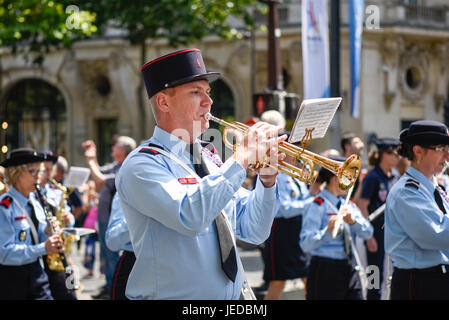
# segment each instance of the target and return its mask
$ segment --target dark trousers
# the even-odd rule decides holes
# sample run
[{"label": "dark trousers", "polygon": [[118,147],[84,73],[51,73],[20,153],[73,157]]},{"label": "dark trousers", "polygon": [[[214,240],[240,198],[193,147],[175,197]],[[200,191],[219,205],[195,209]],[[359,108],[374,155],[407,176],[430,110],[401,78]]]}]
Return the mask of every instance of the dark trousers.
[{"label": "dark trousers", "polygon": [[303,278],[307,276],[307,271],[310,260],[310,255],[303,252],[299,244],[299,234],[301,233],[302,219],[302,215],[289,218],[275,218],[272,225],[270,236],[265,242],[264,251],[262,255],[264,262],[264,272],[263,277],[264,281],[269,282],[275,280],[286,280],[290,279]]},{"label": "dark trousers", "polygon": [[306,300],[363,300],[362,292],[359,281],[357,277],[357,273],[349,260],[337,260],[314,256],[312,256],[311,262],[307,279],[307,291]]},{"label": "dark trousers", "polygon": [[369,252],[367,249],[367,261],[368,265],[376,265],[379,269],[380,281],[379,279],[380,287],[377,289],[375,288],[367,290],[367,300],[381,300],[381,290],[383,279],[383,272],[385,252],[384,247],[384,232],[383,227],[384,223],[384,219],[378,218],[372,222],[373,228],[374,228],[374,232],[373,236],[375,237],[377,243],[378,249],[376,252]]},{"label": "dark trousers", "polygon": [[17,266],[12,266],[0,265],[0,300],[54,300],[51,295],[49,283],[47,275],[42,268],[38,261],[29,264]]},{"label": "dark trousers", "polygon": [[441,266],[424,269],[402,269],[394,268],[391,287],[391,300],[449,300],[449,265],[445,266],[447,272],[443,273]]},{"label": "dark trousers", "polygon": [[45,255],[44,260],[45,271],[48,277],[49,282],[50,286],[51,294],[55,300],[77,300],[76,292],[70,288],[71,283],[75,280],[71,279],[67,279],[65,271],[58,271],[50,270],[46,261],[47,256]]},{"label": "dark trousers", "polygon": [[113,281],[111,296],[111,300],[128,300],[125,294],[128,278],[136,259],[134,252],[128,251],[124,251],[117,265],[114,276]]},{"label": "dark trousers", "polygon": [[100,256],[104,263],[104,268],[106,283],[108,290],[112,290],[112,282],[114,274],[114,270],[115,270],[120,257],[119,251],[112,251],[107,247],[105,239],[106,232],[108,223],[99,222],[98,225],[99,229],[98,232],[98,239],[100,243]]}]

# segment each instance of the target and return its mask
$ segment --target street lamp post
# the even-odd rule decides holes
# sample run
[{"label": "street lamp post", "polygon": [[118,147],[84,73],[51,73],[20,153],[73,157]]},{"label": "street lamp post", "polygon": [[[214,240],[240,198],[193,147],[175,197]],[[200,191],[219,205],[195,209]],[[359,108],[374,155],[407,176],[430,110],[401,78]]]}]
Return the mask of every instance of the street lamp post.
[{"label": "street lamp post", "polygon": [[282,4],[282,0],[259,0],[262,2],[267,4],[269,8],[268,19],[268,85],[264,92],[253,94],[253,108],[255,116],[260,116],[265,110],[275,109],[282,113],[287,120],[297,115],[295,111],[299,108],[299,97],[293,93],[287,93],[284,89],[281,62],[280,37],[281,35],[279,24],[278,4]]},{"label": "street lamp post", "polygon": [[283,90],[283,81],[281,69],[280,50],[280,40],[281,32],[279,27],[279,23],[278,4],[282,2],[278,0],[265,0],[267,1],[262,1],[267,3],[269,7],[268,26],[268,65],[269,69],[268,76],[268,88],[271,90]]}]

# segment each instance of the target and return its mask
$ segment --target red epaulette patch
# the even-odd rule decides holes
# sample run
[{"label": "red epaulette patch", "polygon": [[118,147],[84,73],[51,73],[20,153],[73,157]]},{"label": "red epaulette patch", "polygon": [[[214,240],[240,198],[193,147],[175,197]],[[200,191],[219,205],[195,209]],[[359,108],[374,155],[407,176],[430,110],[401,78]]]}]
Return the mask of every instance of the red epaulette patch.
[{"label": "red epaulette patch", "polygon": [[324,199],[320,197],[318,197],[314,199],[314,203],[317,203],[318,205],[322,205],[324,201]]},{"label": "red epaulette patch", "polygon": [[14,221],[24,220],[27,218],[24,216],[20,217],[16,217],[15,216]]},{"label": "red epaulette patch", "polygon": [[197,179],[193,177],[194,178],[180,178],[178,179],[179,183],[184,184],[194,184],[198,183]]},{"label": "red epaulette patch", "polygon": [[156,155],[160,153],[155,150],[151,148],[142,148],[138,151],[142,153],[152,154],[150,155]]},{"label": "red epaulette patch", "polygon": [[9,196],[7,196],[0,201],[0,205],[6,208],[9,208],[11,204],[12,200],[13,199]]}]

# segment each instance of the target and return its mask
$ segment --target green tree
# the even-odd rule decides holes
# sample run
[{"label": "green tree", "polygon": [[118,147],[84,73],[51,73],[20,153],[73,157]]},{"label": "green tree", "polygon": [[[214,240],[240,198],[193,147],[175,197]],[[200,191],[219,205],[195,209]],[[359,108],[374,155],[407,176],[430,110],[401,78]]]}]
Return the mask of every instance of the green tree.
[{"label": "green tree", "polygon": [[[188,44],[202,39],[204,36],[214,34],[226,39],[234,37],[241,37],[241,33],[229,25],[229,15],[242,19],[250,29],[252,25],[252,12],[247,8],[258,5],[258,0],[155,0],[141,1],[119,0],[80,0],[72,2],[85,10],[96,13],[97,23],[101,33],[108,27],[113,27],[126,30],[127,34],[126,38],[134,45],[138,45],[140,49],[140,65],[144,65],[146,61],[147,40],[166,39],[169,45],[175,47]],[[137,91],[140,112],[142,116],[140,125],[142,139],[144,135],[146,123],[144,105],[142,97],[142,91],[144,86],[142,78]]]},{"label": "green tree", "polygon": [[[124,30],[127,38],[132,45],[138,45],[140,49],[140,61],[142,66],[146,61],[146,45],[148,40],[166,39],[169,45],[175,47],[201,40],[204,36],[214,34],[226,39],[242,36],[240,32],[230,26],[228,17],[232,16],[242,19],[250,29],[252,25],[252,12],[247,8],[260,5],[258,0],[151,0],[144,1],[138,0],[0,0],[0,46],[6,46],[12,48],[12,53],[23,52],[21,53],[40,52],[33,62],[40,62],[43,58],[43,53],[47,52],[52,48],[64,47],[69,48],[74,41],[85,38],[98,31],[100,35],[109,27],[118,28]],[[141,115],[141,137],[144,137],[146,123],[142,93],[144,85],[142,78],[137,93]],[[1,86],[1,63],[0,65],[0,88]]]},{"label": "green tree", "polygon": [[[42,63],[44,54],[54,48],[70,48],[73,42],[86,36],[89,36],[98,29],[94,24],[95,18],[95,14],[84,11],[80,11],[75,8],[68,10],[66,5],[61,1],[53,0],[0,0],[0,98],[2,95],[2,55],[9,51],[15,54],[23,54],[26,59],[32,57],[32,63]],[[0,153],[0,158],[4,157],[4,153]],[[5,138],[0,136],[0,142]]]},{"label": "green tree", "polygon": [[0,0],[0,46],[6,46],[11,48],[13,53],[48,52],[51,48],[68,47],[81,36],[88,36],[97,31],[97,27],[93,23],[96,15],[85,11],[68,10],[61,1],[43,0]]}]

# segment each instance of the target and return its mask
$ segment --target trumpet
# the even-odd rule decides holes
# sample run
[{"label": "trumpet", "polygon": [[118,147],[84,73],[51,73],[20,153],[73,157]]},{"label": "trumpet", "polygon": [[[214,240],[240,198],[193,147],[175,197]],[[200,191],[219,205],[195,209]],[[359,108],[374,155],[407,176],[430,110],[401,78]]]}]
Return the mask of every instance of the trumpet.
[{"label": "trumpet", "polygon": [[[361,168],[361,160],[359,156],[354,154],[347,158],[345,162],[336,161],[314,153],[290,143],[283,141],[277,146],[279,151],[296,158],[302,165],[299,167],[281,160],[276,166],[266,163],[262,164],[275,168],[279,171],[298,179],[308,184],[313,183],[316,178],[315,163],[325,168],[335,174],[338,179],[340,189],[346,190],[353,186],[359,176]],[[208,112],[204,117],[209,121],[211,120],[226,127],[223,132],[223,140],[225,145],[230,149],[235,150],[235,145],[227,140],[227,134],[229,130],[236,130],[244,134],[248,133],[249,126],[239,122],[228,122],[219,118],[215,117]]]}]

